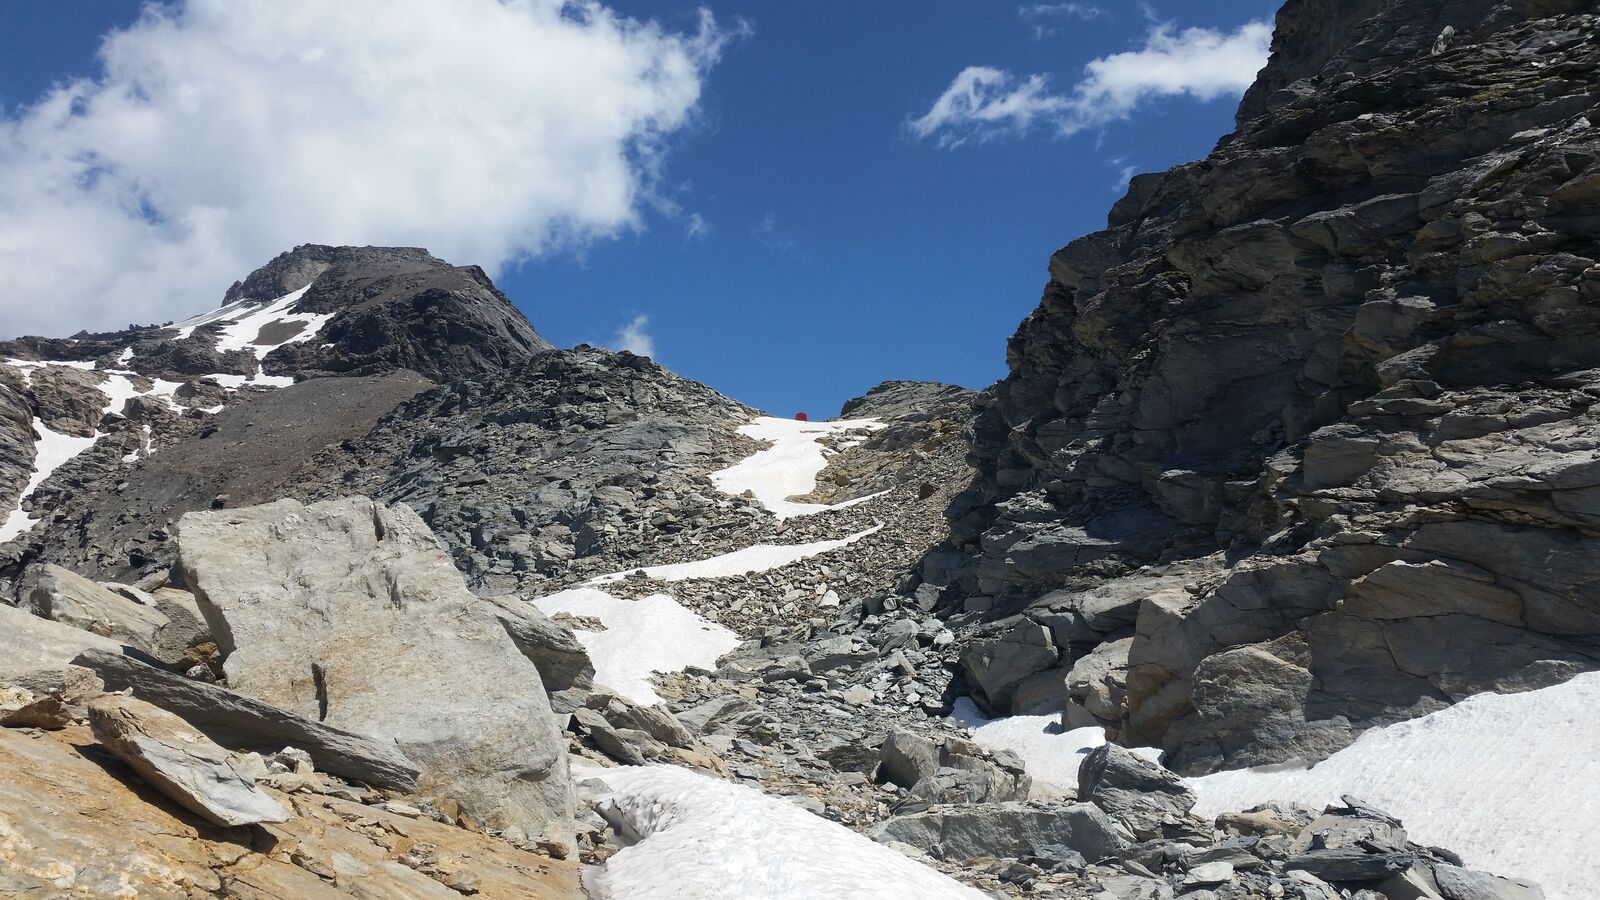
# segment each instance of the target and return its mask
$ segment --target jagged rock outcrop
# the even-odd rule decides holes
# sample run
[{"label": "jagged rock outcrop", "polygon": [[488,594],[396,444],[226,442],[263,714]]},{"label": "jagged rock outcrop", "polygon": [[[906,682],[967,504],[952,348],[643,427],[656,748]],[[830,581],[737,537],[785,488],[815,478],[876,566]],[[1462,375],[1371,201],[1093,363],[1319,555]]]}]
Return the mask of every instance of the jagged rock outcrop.
[{"label": "jagged rock outcrop", "polygon": [[179,524],[180,565],[213,631],[231,689],[296,714],[376,739],[389,740],[420,766],[419,792],[456,801],[472,820],[497,829],[518,829],[526,836],[569,833],[573,802],[563,742],[537,669],[515,646],[490,607],[471,594],[428,529],[411,510],[357,497],[305,506],[289,499],[249,509],[188,513]]},{"label": "jagged rock outcrop", "polygon": [[[1053,662],[1037,640],[1011,642],[1031,654],[1025,664],[974,664],[981,700],[1006,711],[1027,668],[1065,671],[1098,642],[1132,637],[1116,728],[1127,743],[1161,743],[1180,772],[1326,755],[1366,727],[1422,714],[1482,690],[1524,690],[1600,665],[1600,606],[1595,597],[1596,397],[1600,395],[1600,115],[1593,80],[1600,56],[1590,4],[1563,0],[1355,3],[1292,0],[1280,12],[1272,59],[1240,107],[1239,126],[1206,160],[1135,178],[1103,231],[1078,239],[1052,257],[1045,296],[1008,345],[1009,376],[981,401],[974,458],[981,477],[949,513],[967,566],[943,579],[1000,642],[1050,621]],[[1091,615],[1075,606],[1118,582],[1135,615],[1128,632],[1059,627]]]},{"label": "jagged rock outcrop", "polygon": [[336,247],[305,245],[285,253],[228,291],[227,302],[264,302],[305,287],[305,292],[292,309],[297,312],[331,315],[315,340],[282,345],[262,361],[268,374],[291,374],[302,377],[323,374],[379,374],[400,369],[415,371],[434,381],[447,381],[514,366],[538,353],[554,349],[476,266],[451,266],[419,248]]}]

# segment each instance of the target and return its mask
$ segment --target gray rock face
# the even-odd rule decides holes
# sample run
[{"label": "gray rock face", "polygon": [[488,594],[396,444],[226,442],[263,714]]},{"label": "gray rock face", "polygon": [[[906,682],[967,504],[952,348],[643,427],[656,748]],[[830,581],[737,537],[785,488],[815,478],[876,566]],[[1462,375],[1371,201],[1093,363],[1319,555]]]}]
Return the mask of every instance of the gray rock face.
[{"label": "gray rock face", "polygon": [[1078,799],[1093,803],[1124,824],[1140,839],[1175,837],[1182,831],[1194,830],[1187,820],[1197,798],[1180,777],[1157,764],[1118,745],[1107,743],[1090,750],[1079,767]]},{"label": "gray rock face", "polygon": [[[1324,756],[1367,727],[1416,716],[1483,690],[1526,690],[1600,665],[1600,606],[1592,589],[1596,485],[1593,398],[1600,389],[1600,245],[1591,226],[1600,192],[1590,73],[1600,64],[1591,5],[1576,0],[1355,3],[1292,0],[1280,11],[1273,58],[1241,106],[1238,128],[1205,161],[1136,178],[1102,231],[1076,240],[1053,256],[1043,299],[1008,345],[1009,376],[981,401],[974,454],[980,478],[948,511],[966,564],[944,593],[971,614],[1049,617],[1058,660],[1036,652],[1038,672],[1063,668],[1120,628],[1134,627],[1118,729],[1124,742],[1162,744],[1179,772]],[[1009,712],[1011,668],[990,692],[983,671],[969,671],[991,708]],[[1187,577],[1166,591],[1116,589],[1181,570]]]},{"label": "gray rock face", "polygon": [[974,391],[954,385],[932,382],[893,380],[880,383],[861,396],[847,401],[841,408],[840,417],[846,419],[879,417],[910,420],[936,415],[948,407],[969,404],[976,395]]},{"label": "gray rock face", "polygon": [[923,812],[893,817],[867,831],[868,836],[879,842],[901,842],[946,859],[961,860],[982,856],[1046,856],[1052,846],[1066,847],[1093,861],[1115,855],[1128,845],[1104,812],[1090,804],[1032,804],[1015,802],[943,807]]},{"label": "gray rock face", "polygon": [[552,620],[530,603],[503,597],[491,597],[485,599],[519,651],[536,666],[549,696],[553,710],[558,714],[567,713],[582,705],[589,691],[593,688],[595,669],[588,653],[570,629]]},{"label": "gray rock face", "polygon": [[318,770],[385,789],[409,792],[416,789],[419,769],[389,741],[380,741],[286,711],[214,685],[188,679],[120,654],[99,650],[87,650],[72,661],[100,677],[107,691],[131,691],[132,697],[175,714],[219,744],[235,749],[274,753],[289,745],[309,753]]},{"label": "gray rock face", "polygon": [[33,470],[36,436],[32,424],[33,410],[26,395],[26,388],[18,370],[12,367],[0,365],[0,504],[0,508],[8,510],[15,508]]},{"label": "gray rock face", "polygon": [[1019,617],[1014,621],[1002,621],[992,638],[975,640],[968,646],[961,658],[962,669],[974,689],[973,698],[986,711],[1009,711],[1018,684],[1029,675],[1053,666],[1058,660],[1058,653],[1048,629],[1026,618]]},{"label": "gray rock face", "polygon": [[123,645],[114,640],[36,616],[26,611],[0,603],[0,681],[15,681],[18,676],[30,676],[41,673],[54,673],[57,684],[62,669],[84,650],[97,649],[120,654]]},{"label": "gray rock face", "polygon": [[948,737],[935,740],[901,729],[892,729],[882,746],[878,777],[910,790],[912,797],[925,803],[990,803],[1028,799],[1032,781],[1015,758],[996,760],[973,742]]},{"label": "gray rock face", "polygon": [[1544,892],[1537,887],[1521,882],[1465,869],[1454,865],[1442,864],[1433,867],[1432,873],[1440,894],[1448,900],[1544,900]]},{"label": "gray rock face", "polygon": [[106,694],[88,703],[89,722],[97,740],[153,786],[189,810],[214,823],[226,826],[287,821],[288,813],[282,806],[257,788],[254,779],[240,771],[230,761],[229,754],[177,716],[133,698]]},{"label": "gray rock face", "polygon": [[[182,635],[169,640],[164,634],[173,626],[169,618],[154,606],[139,603],[58,566],[46,565],[28,592],[29,608],[35,615],[106,637],[153,654],[164,660],[180,658],[187,647]],[[158,647],[167,653],[158,653]]]},{"label": "gray rock face", "polygon": [[679,377],[641,356],[582,347],[544,354],[513,370],[444,385],[417,395],[383,418],[365,438],[319,456],[299,496],[311,499],[360,493],[412,506],[443,541],[471,587],[482,595],[540,594],[587,574],[621,570],[642,562],[654,545],[698,529],[747,523],[761,511],[750,502],[718,495],[703,473],[735,462],[748,442],[734,433],[753,412],[704,386]]},{"label": "gray rock face", "polygon": [[422,768],[419,791],[456,800],[470,817],[486,825],[538,835],[549,825],[568,828],[573,808],[564,746],[536,667],[520,653],[488,605],[471,595],[426,527],[407,507],[384,507],[362,497],[305,506],[290,500],[248,509],[190,513],[180,522],[180,565],[217,639],[230,686],[236,691],[307,718],[393,743]]},{"label": "gray rock face", "polygon": [[283,293],[309,286],[293,311],[333,314],[316,341],[290,343],[267,355],[262,367],[271,374],[380,374],[400,369],[415,371],[435,381],[447,381],[514,366],[552,347],[476,266],[452,266],[417,248],[336,247],[304,245],[282,255],[229,291],[229,297],[268,300],[283,295],[270,293],[288,287]]},{"label": "gray rock face", "polygon": [[52,431],[78,437],[88,437],[95,434],[108,398],[99,388],[104,378],[97,373],[74,368],[49,367],[36,370],[29,381],[29,393],[32,399],[35,415]]}]

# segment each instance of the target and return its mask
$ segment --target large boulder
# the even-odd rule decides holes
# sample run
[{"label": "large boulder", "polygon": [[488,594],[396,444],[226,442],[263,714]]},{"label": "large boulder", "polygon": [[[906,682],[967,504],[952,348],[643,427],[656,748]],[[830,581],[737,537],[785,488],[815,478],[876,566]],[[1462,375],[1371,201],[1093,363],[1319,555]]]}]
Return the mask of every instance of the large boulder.
[{"label": "large boulder", "polygon": [[110,693],[88,703],[89,724],[100,743],[140,774],[146,781],[178,803],[215,824],[227,826],[287,821],[288,813],[281,805],[257,788],[253,777],[235,767],[228,752],[174,715],[142,701]]},{"label": "large boulder", "polygon": [[1146,758],[1116,744],[1107,743],[1090,750],[1079,767],[1078,798],[1093,803],[1124,824],[1140,839],[1171,838],[1195,829],[1189,815],[1196,802],[1196,796],[1178,776]]},{"label": "large boulder", "polygon": [[117,641],[33,615],[27,611],[0,603],[0,682],[21,683],[35,690],[49,691],[60,687],[64,668],[85,650],[97,649],[120,654],[124,646]]},{"label": "large boulder", "polygon": [[163,659],[182,656],[186,634],[169,640],[165,636],[168,631],[174,631],[171,620],[152,603],[146,604],[53,564],[47,564],[27,592],[27,603],[35,615],[104,636],[151,653]]},{"label": "large boulder", "polygon": [[992,636],[971,642],[960,657],[961,668],[973,690],[972,696],[981,709],[992,714],[1009,714],[1018,685],[1029,676],[1055,666],[1058,661],[1058,652],[1049,629],[1027,618],[1019,617],[1012,621],[999,623]]},{"label": "large boulder", "polygon": [[914,814],[894,816],[868,830],[867,835],[878,842],[900,842],[956,862],[982,857],[1012,857],[1049,855],[1052,847],[1067,847],[1093,862],[1114,856],[1129,845],[1112,821],[1101,809],[1086,803],[1053,805],[1018,802],[938,807]]},{"label": "large boulder", "polygon": [[98,675],[107,691],[128,692],[134,697],[181,717],[216,742],[234,749],[273,752],[290,745],[309,754],[317,769],[354,781],[388,789],[408,792],[416,789],[419,769],[390,742],[377,740],[295,714],[211,684],[186,678],[126,656],[101,650],[88,650],[74,660],[74,664]]},{"label": "large boulder", "polygon": [[971,741],[951,736],[934,739],[896,728],[889,733],[882,746],[878,775],[881,780],[909,789],[913,797],[930,803],[981,803],[1026,799],[1030,793],[1031,780],[1018,760],[1011,753],[995,758]]},{"label": "large boulder", "polygon": [[517,648],[489,605],[472,595],[425,524],[406,506],[387,507],[356,497],[308,505],[286,500],[252,508],[189,513],[179,523],[179,559],[185,583],[193,590],[225,659],[224,670],[232,689],[307,718],[394,743],[423,769],[418,791],[457,800],[466,815],[484,825],[538,836],[548,827],[569,831],[573,800],[562,737],[537,669]]}]

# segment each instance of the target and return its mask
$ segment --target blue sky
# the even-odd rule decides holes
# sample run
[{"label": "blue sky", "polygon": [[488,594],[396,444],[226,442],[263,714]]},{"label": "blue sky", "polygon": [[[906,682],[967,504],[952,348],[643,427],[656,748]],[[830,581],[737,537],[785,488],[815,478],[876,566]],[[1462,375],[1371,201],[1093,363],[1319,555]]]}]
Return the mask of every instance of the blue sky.
[{"label": "blue sky", "polygon": [[[1250,21],[1271,21],[1272,2],[1046,4],[1037,16],[1015,3],[935,1],[909,3],[708,1],[722,38],[714,61],[704,65],[693,110],[655,145],[661,155],[653,188],[636,201],[633,223],[601,237],[572,240],[501,267],[496,282],[556,344],[615,344],[630,323],[653,344],[656,358],[675,370],[777,414],[834,415],[842,401],[887,378],[933,379],[981,388],[1004,374],[1004,341],[1037,302],[1051,251],[1101,226],[1127,171],[1153,171],[1203,156],[1231,126],[1236,90],[1210,98],[1146,96],[1110,122],[1065,104],[1091,60],[1142,48],[1162,22],[1170,35],[1201,27],[1228,36]],[[135,22],[139,4],[102,0],[92,4],[0,4],[0,100],[14,117],[54,84],[95,71],[101,34]],[[1009,73],[993,98],[1040,74],[1049,78],[1037,95],[1014,94],[1035,105],[1029,128],[1001,107],[919,137],[913,127],[963,70],[978,65]],[[671,34],[699,29],[698,6],[620,0],[609,5],[629,17],[654,18]],[[430,242],[425,221],[411,231],[431,247],[451,242]]]}]

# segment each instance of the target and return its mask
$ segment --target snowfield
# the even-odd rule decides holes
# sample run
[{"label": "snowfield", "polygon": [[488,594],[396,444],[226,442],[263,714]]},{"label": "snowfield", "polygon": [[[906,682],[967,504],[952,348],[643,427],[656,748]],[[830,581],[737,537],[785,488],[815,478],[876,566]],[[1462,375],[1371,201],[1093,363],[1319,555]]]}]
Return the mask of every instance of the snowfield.
[{"label": "snowfield", "polygon": [[655,594],[638,601],[614,597],[596,588],[578,587],[532,600],[539,610],[550,616],[560,613],[598,618],[605,626],[604,632],[575,630],[575,635],[588,651],[596,669],[595,680],[635,703],[648,706],[663,702],[650,683],[651,674],[678,672],[690,666],[714,669],[717,659],[741,643],[737,634],[698,615],[665,594]]},{"label": "snowfield", "polygon": [[625,847],[599,868],[586,871],[585,886],[596,900],[933,900],[987,900],[985,895],[842,826],[812,814],[779,798],[670,765],[587,770],[579,792],[613,825]]},{"label": "snowfield", "polygon": [[828,459],[819,438],[864,429],[875,430],[885,426],[875,419],[844,420],[827,422],[809,422],[771,417],[761,417],[737,430],[741,435],[772,444],[728,468],[712,473],[710,477],[719,490],[732,495],[743,495],[748,489],[756,500],[780,519],[808,515],[855,505],[879,495],[870,495],[832,505],[792,501],[787,498],[810,493],[815,489],[817,476],[826,468]]},{"label": "snowfield", "polygon": [[[1413,841],[1457,851],[1469,867],[1539,882],[1550,900],[1587,900],[1600,882],[1600,859],[1588,849],[1600,823],[1600,673],[1586,673],[1560,686],[1519,694],[1481,694],[1428,716],[1365,732],[1354,744],[1315,765],[1291,764],[1217,773],[1187,780],[1199,799],[1195,812],[1207,818],[1269,802],[1298,803],[1318,810],[1349,793],[1400,818]],[[1106,740],[1097,726],[1062,731],[1055,715],[986,718],[967,697],[956,701],[952,715],[982,747],[1016,753],[1034,779],[1068,789],[1077,786],[1077,769],[1086,753]],[[1131,748],[1158,761],[1158,749]]]},{"label": "snowfield", "polygon": [[602,585],[616,582],[642,571],[648,578],[664,581],[679,581],[697,578],[718,578],[764,572],[849,545],[880,530],[882,525],[875,526],[840,539],[819,541],[794,545],[780,545],[760,544],[701,560],[682,563],[660,565],[602,575],[589,580],[586,585]]},{"label": "snowfield", "polygon": [[1559,686],[1518,694],[1481,694],[1429,715],[1365,732],[1356,742],[1314,766],[1279,766],[1219,773],[1189,780],[1199,799],[1196,811],[1205,817],[1270,801],[1298,802],[1318,809],[1348,792],[1400,818],[1413,841],[1459,852],[1469,867],[1540,883],[1549,900],[1589,900],[1600,883],[1600,856],[1593,851],[1593,835],[1600,830],[1600,673],[1585,673]]}]

